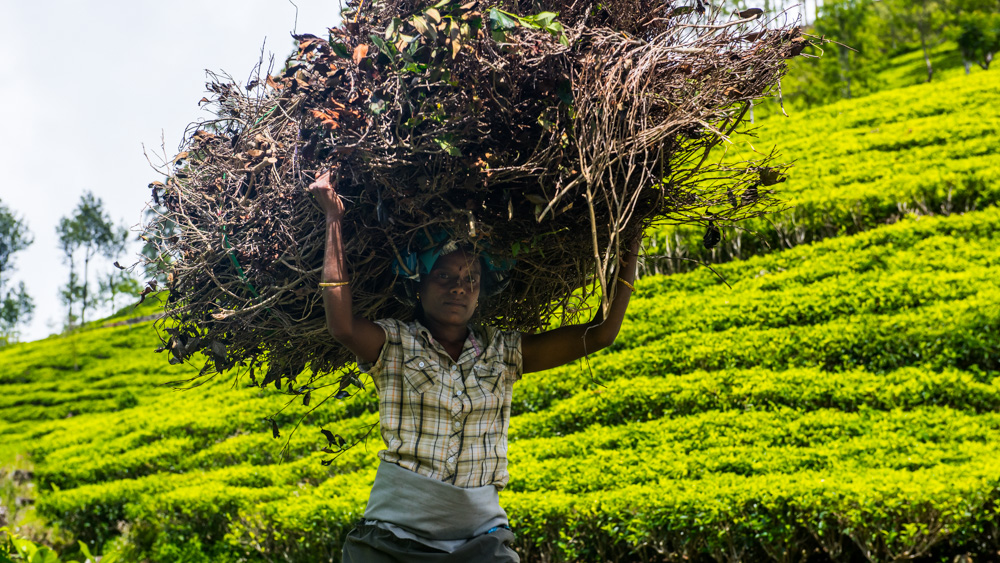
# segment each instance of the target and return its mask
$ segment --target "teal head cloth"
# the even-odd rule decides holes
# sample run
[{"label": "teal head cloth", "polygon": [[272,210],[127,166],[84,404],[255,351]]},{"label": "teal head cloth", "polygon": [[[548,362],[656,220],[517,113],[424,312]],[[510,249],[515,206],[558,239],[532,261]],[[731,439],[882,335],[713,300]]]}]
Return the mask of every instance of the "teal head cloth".
[{"label": "teal head cloth", "polygon": [[[507,260],[495,258],[489,251],[488,246],[482,243],[468,246],[450,237],[446,231],[440,230],[430,236],[434,239],[429,241],[425,235],[419,235],[420,248],[416,250],[408,249],[400,254],[398,259],[393,264],[394,273],[413,282],[419,282],[421,275],[429,273],[438,259],[442,256],[463,248],[470,247],[482,260],[484,270],[483,275],[482,296],[487,297],[495,295],[504,289],[509,281],[509,272],[517,262],[513,259]],[[396,295],[404,302],[414,301],[411,294],[414,294],[413,284],[404,283],[406,296]]]}]

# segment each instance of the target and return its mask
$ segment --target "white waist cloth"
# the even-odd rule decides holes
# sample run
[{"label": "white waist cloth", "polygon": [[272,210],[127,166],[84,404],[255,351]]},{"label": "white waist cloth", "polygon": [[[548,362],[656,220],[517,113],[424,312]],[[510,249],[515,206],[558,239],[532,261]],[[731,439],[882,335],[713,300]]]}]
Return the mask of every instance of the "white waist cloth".
[{"label": "white waist cloth", "polygon": [[485,533],[494,527],[508,525],[508,517],[499,504],[498,489],[492,485],[473,488],[463,488],[418,474],[392,463],[381,461],[364,516],[366,521],[393,532],[397,537],[411,539],[443,551],[452,552],[470,539]]}]

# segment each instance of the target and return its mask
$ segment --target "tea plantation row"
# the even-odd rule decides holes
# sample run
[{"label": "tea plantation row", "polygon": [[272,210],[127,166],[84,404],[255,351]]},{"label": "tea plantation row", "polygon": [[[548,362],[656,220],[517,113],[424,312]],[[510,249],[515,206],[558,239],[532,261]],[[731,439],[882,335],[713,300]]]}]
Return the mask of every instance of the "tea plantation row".
[{"label": "tea plantation row", "polygon": [[698,264],[681,258],[717,262],[785,248],[846,233],[854,233],[897,220],[908,213],[935,214],[981,209],[1000,202],[1000,79],[994,73],[979,74],[874,94],[863,101],[848,100],[794,114],[789,118],[775,117],[753,131],[757,138],[734,137],[735,144],[726,148],[726,158],[748,159],[777,147],[783,161],[792,163],[787,181],[772,187],[792,209],[763,220],[750,221],[739,230],[727,230],[722,244],[710,252],[701,245],[704,230],[690,227],[662,227],[658,232],[652,252],[664,257],[653,264],[650,271],[673,272],[694,269]]}]

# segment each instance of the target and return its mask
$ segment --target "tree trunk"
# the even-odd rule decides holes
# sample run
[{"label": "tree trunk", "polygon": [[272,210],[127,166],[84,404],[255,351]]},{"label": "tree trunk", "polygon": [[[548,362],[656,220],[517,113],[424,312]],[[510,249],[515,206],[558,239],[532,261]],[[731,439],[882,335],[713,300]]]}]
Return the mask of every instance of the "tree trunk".
[{"label": "tree trunk", "polygon": [[67,287],[68,314],[67,319],[67,329],[73,329],[73,322],[72,309],[74,301],[73,297],[75,280],[74,262],[71,258],[70,263],[70,272],[69,283]]},{"label": "tree trunk", "polygon": [[931,82],[933,77],[933,71],[932,64],[930,59],[926,39],[926,34],[922,29],[920,33],[921,39],[921,43],[923,51],[924,60],[926,65],[928,75],[927,82]]},{"label": "tree trunk", "polygon": [[81,312],[81,325],[85,324],[85,316],[87,308],[88,288],[88,270],[90,257],[88,252],[85,256],[84,268],[83,289]]},{"label": "tree trunk", "polygon": [[850,62],[848,50],[842,47],[838,47],[842,74],[842,80],[846,87],[845,98],[850,99],[852,96],[851,91]]}]

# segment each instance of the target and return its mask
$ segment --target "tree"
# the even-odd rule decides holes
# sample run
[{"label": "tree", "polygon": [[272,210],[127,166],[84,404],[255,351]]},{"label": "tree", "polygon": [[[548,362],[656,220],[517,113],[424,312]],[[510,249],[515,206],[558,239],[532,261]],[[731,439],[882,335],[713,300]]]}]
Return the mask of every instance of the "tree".
[{"label": "tree", "polygon": [[915,34],[920,43],[927,72],[927,83],[933,80],[933,68],[930,56],[930,49],[943,39],[943,35],[949,16],[949,10],[947,10],[943,0],[888,0],[885,5],[893,22],[897,22],[899,27]]},{"label": "tree", "polygon": [[[93,306],[89,278],[91,260],[99,254],[110,257],[113,253],[120,230],[115,228],[103,206],[103,202],[90,192],[85,192],[76,208],[72,217],[63,217],[57,227],[61,247],[64,253],[64,257],[70,266],[69,282],[62,291],[63,300],[68,306],[68,326],[72,326],[75,319],[73,312],[73,305],[78,299],[81,303],[79,316],[81,323],[85,322],[85,316],[88,309]],[[79,278],[76,273],[77,255],[82,252],[83,275]]]},{"label": "tree", "polygon": [[33,301],[26,291],[24,282],[20,282],[16,289],[8,291],[0,301],[0,347],[16,340],[20,336],[19,326],[28,322],[32,317],[35,305]]},{"label": "tree", "polygon": [[14,271],[13,255],[29,246],[34,241],[23,219],[18,217],[0,202],[0,345],[16,339],[19,333],[18,326],[29,321],[35,305],[27,293],[22,281],[16,289],[10,290],[4,289],[9,277]]},{"label": "tree", "polygon": [[[116,298],[120,295],[137,296],[141,291],[142,287],[138,280],[132,277],[125,268],[119,265],[116,260],[115,264],[116,268],[110,270],[98,279],[99,291],[102,302],[111,306],[113,312],[116,307]],[[112,242],[107,249],[109,257],[119,257],[126,251],[129,232],[126,227],[119,227],[116,231]]]},{"label": "tree", "polygon": [[[879,37],[881,23],[874,13],[872,3],[868,0],[835,0],[820,4],[818,16],[814,23],[814,32],[838,42],[825,48],[828,54],[818,60],[818,76],[807,86],[820,91],[833,89],[839,91],[841,97],[850,98],[863,93],[877,70],[876,64],[882,57],[881,49],[883,45]],[[830,49],[836,50],[836,57],[830,56]]]},{"label": "tree", "polygon": [[994,56],[1000,49],[1000,14],[975,11],[962,13],[959,17],[957,26],[951,29],[949,34],[957,42],[965,63],[966,74],[970,73],[970,63],[975,63],[985,70],[988,70]]}]

